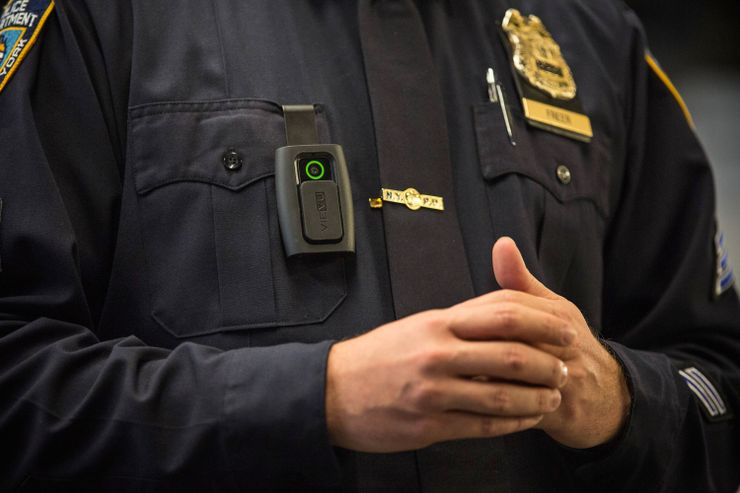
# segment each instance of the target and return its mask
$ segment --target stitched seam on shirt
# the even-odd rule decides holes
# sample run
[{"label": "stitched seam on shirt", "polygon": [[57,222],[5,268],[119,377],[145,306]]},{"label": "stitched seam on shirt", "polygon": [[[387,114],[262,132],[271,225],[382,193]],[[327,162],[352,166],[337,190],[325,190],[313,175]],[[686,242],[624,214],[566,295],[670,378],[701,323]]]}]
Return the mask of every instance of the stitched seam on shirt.
[{"label": "stitched seam on shirt", "polygon": [[230,87],[226,63],[226,59],[223,42],[221,25],[219,21],[218,12],[215,2],[211,0],[212,11],[216,28],[217,39],[219,44],[219,48],[221,57],[222,69],[225,93],[227,97],[230,97]]},{"label": "stitched seam on shirt", "polygon": [[[270,248],[268,264],[270,268],[270,279],[272,279],[273,314],[273,318],[277,323],[280,319],[279,314],[279,306],[277,298],[277,289],[275,285],[274,268],[273,263],[274,257],[272,248]],[[265,204],[267,220],[268,242],[271,241],[272,222],[270,213],[269,212],[269,199],[268,195],[267,184],[263,182],[263,187],[265,200]]]},{"label": "stitched seam on shirt", "polygon": [[[132,114],[132,119],[137,119],[151,115],[170,113],[201,113],[205,111],[222,112],[231,112],[246,109],[255,109],[282,116],[283,112],[279,104],[271,100],[255,98],[239,98],[235,99],[226,99],[194,101],[169,101],[153,103],[148,103],[130,106],[128,109]],[[320,103],[314,103],[314,108],[317,115],[324,113],[324,104]],[[162,110],[150,112],[149,109],[163,108]],[[213,107],[219,108],[215,110],[208,110]]]},{"label": "stitched seam on shirt", "polygon": [[136,190],[141,194],[146,194],[158,188],[176,183],[185,182],[194,182],[217,185],[230,190],[239,190],[257,181],[274,175],[274,171],[268,171],[250,178],[246,181],[235,185],[227,181],[205,177],[186,177],[170,179],[158,182],[154,185],[147,186]]},{"label": "stitched seam on shirt", "polygon": [[[271,100],[252,98],[240,98],[238,99],[228,99],[193,101],[168,101],[136,105],[129,107],[129,111],[133,114],[134,119],[152,114],[186,112],[200,113],[204,111],[235,111],[251,108],[263,110],[270,113],[282,115],[281,106]],[[218,108],[215,110],[209,110],[209,108]]]},{"label": "stitched seam on shirt", "polygon": [[268,112],[266,113],[280,114],[264,108],[256,108],[249,105],[245,105],[232,108],[218,109],[213,110],[208,108],[202,109],[165,109],[158,111],[144,113],[140,115],[134,115],[131,119],[136,120],[143,119],[147,117],[171,114],[189,114],[220,113],[239,113],[246,109],[258,110]]},{"label": "stitched seam on shirt", "polygon": [[216,266],[216,275],[218,287],[218,293],[219,321],[217,326],[222,326],[224,322],[224,311],[222,291],[223,287],[221,280],[221,264],[219,260],[219,254],[217,234],[216,208],[214,200],[213,185],[209,186],[209,194],[211,209],[212,222],[213,232],[212,236],[213,242],[213,246],[214,258]]},{"label": "stitched seam on shirt", "polygon": [[183,425],[167,425],[134,419],[126,419],[113,417],[95,416],[65,416],[58,413],[41,403],[26,397],[20,397],[15,400],[19,402],[24,402],[30,405],[49,416],[59,421],[66,422],[73,422],[77,423],[88,422],[92,423],[101,422],[124,423],[149,428],[165,430],[182,430],[205,426],[209,426],[218,423],[218,418],[213,418],[199,421]]}]

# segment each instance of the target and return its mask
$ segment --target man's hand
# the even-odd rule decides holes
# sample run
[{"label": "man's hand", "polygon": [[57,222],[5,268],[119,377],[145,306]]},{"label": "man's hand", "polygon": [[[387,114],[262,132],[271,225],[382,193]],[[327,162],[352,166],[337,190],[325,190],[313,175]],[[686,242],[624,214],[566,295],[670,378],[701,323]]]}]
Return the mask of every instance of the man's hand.
[{"label": "man's hand", "polygon": [[447,309],[424,312],[390,323],[357,338],[335,344],[329,355],[326,395],[326,409],[329,432],[334,445],[367,452],[390,452],[420,448],[436,442],[464,438],[491,437],[538,427],[564,445],[579,448],[596,446],[614,437],[625,421],[630,402],[629,393],[619,365],[594,336],[577,307],[548,289],[529,273],[514,242],[504,237],[493,246],[494,273],[502,290],[475,298]]},{"label": "man's hand", "polygon": [[624,376],[617,361],[594,336],[580,311],[573,303],[551,291],[541,283],[527,270],[520,253],[515,244],[510,238],[502,238],[494,245],[492,256],[495,276],[502,290],[467,302],[468,305],[501,302],[514,303],[538,313],[535,318],[555,316],[560,321],[560,326],[575,330],[578,334],[575,342],[566,348],[548,344],[537,344],[538,348],[542,349],[563,360],[568,367],[569,376],[567,385],[561,389],[562,402],[557,411],[547,415],[537,426],[564,445],[576,448],[588,448],[604,443],[616,436],[626,420],[631,400]]},{"label": "man's hand", "polygon": [[511,433],[533,427],[547,414],[557,409],[561,401],[560,389],[567,380],[567,369],[561,359],[535,346],[558,347],[565,353],[577,334],[558,318],[524,306],[516,307],[511,303],[476,300],[447,309],[424,312],[387,324],[359,337],[335,344],[329,353],[326,394],[326,414],[330,437],[334,445],[365,452],[390,452],[417,449],[437,442],[465,438],[490,437]]}]

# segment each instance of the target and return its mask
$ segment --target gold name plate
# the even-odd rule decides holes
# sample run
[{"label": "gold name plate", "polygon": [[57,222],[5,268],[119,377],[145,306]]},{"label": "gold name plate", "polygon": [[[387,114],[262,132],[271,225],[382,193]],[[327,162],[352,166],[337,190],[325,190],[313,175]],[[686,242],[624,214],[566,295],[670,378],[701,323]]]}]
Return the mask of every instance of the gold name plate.
[{"label": "gold name plate", "polygon": [[419,193],[415,188],[408,188],[404,190],[398,190],[381,188],[381,198],[370,198],[370,208],[382,208],[384,202],[390,202],[405,205],[411,210],[415,211],[424,208],[436,210],[440,211],[444,211],[444,197],[423,194]]},{"label": "gold name plate", "polygon": [[590,120],[588,116],[527,98],[523,98],[522,101],[525,116],[530,123],[536,126],[543,125],[546,129],[555,131],[564,135],[588,142],[593,136],[593,132]]}]

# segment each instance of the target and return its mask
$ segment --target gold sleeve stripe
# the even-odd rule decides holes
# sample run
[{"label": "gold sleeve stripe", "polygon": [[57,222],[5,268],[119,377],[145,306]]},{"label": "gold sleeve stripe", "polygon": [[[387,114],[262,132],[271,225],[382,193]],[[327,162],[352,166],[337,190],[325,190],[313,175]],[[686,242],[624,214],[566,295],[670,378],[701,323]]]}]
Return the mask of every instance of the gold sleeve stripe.
[{"label": "gold sleeve stripe", "polygon": [[693,119],[688,108],[680,94],[670,79],[660,67],[656,60],[648,53],[645,54],[645,59],[648,65],[664,84],[672,95],[680,107],[687,121],[692,128],[695,128]]}]

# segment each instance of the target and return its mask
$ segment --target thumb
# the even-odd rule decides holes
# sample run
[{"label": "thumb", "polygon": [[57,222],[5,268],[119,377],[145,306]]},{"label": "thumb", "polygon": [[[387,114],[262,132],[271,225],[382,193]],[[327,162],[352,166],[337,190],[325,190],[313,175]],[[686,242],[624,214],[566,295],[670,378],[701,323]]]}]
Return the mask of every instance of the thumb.
[{"label": "thumb", "polygon": [[492,251],[492,259],[494,275],[498,283],[502,289],[510,289],[525,292],[537,296],[547,298],[560,298],[538,280],[528,271],[521,254],[514,241],[508,237],[501,237],[494,245]]}]

